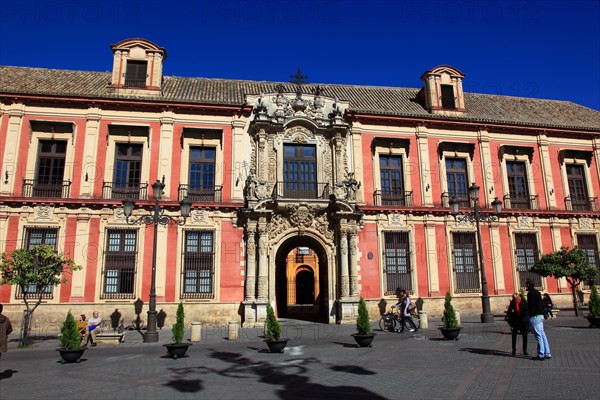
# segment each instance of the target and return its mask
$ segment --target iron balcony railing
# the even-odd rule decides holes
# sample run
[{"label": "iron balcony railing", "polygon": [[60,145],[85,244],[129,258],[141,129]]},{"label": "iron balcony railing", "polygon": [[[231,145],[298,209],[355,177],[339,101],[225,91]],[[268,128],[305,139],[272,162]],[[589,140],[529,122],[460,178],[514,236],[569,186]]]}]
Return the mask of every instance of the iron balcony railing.
[{"label": "iron balcony railing", "polygon": [[331,192],[330,185],[327,183],[322,183],[306,181],[280,181],[276,183],[273,192],[273,197],[278,198],[305,199],[328,199]]},{"label": "iron balcony railing", "polygon": [[503,207],[507,209],[522,209],[537,210],[539,209],[538,202],[538,195],[520,196],[516,196],[504,195]]},{"label": "iron balcony railing", "polygon": [[122,183],[112,182],[104,182],[102,191],[104,199],[117,199],[121,200],[126,198],[130,198],[132,200],[147,200],[147,195],[148,183],[141,183],[137,185],[123,185]]},{"label": "iron balcony railing", "polygon": [[565,200],[566,209],[573,211],[596,211],[598,208],[596,202],[597,197],[575,196],[577,197],[567,196]]},{"label": "iron balcony railing", "polygon": [[195,202],[222,202],[222,186],[216,186],[209,188],[194,188],[187,184],[180,184],[178,188],[178,200],[180,201],[187,197],[190,201]]},{"label": "iron balcony railing", "polygon": [[539,274],[529,271],[525,271],[519,270],[518,273],[519,273],[520,289],[526,289],[526,284],[527,280],[531,280],[533,283],[536,289],[541,290],[542,288],[542,284],[541,277]]},{"label": "iron balcony railing", "polygon": [[411,191],[378,190],[374,192],[374,201],[376,206],[403,206],[408,207],[413,206],[413,192]]},{"label": "iron balcony railing", "polygon": [[48,198],[69,198],[71,181],[41,182],[40,180],[30,179],[23,179],[22,194],[23,197]]},{"label": "iron balcony railing", "polygon": [[124,87],[129,88],[146,88],[146,79],[130,79],[126,78],[124,83]]},{"label": "iron balcony railing", "polygon": [[454,198],[459,201],[459,207],[462,208],[470,208],[472,205],[470,200],[468,196],[462,196],[452,195],[447,192],[443,192],[441,198],[442,203],[442,207],[450,207],[449,201]]},{"label": "iron balcony railing", "polygon": [[411,271],[405,272],[386,272],[386,285],[387,289],[385,292],[386,295],[394,295],[398,289],[405,290],[412,293],[412,280]]}]

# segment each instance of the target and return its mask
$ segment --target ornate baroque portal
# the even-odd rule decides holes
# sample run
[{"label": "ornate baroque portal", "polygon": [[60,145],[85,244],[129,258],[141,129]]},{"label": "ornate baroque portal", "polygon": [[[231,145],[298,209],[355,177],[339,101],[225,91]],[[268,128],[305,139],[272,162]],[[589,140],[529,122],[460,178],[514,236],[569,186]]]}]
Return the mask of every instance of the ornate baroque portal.
[{"label": "ornate baroque portal", "polygon": [[[246,101],[254,107],[250,129],[249,170],[244,189],[245,206],[240,215],[239,224],[244,227],[246,247],[244,325],[249,326],[265,321],[267,303],[275,305],[278,316],[333,323],[354,321],[359,295],[359,282],[357,262],[358,234],[362,221],[362,214],[356,207],[356,198],[360,183],[356,181],[352,170],[350,130],[343,116],[348,104],[323,96],[323,89],[317,86],[313,94],[302,93],[302,85],[297,81],[297,92],[286,91],[283,85],[277,86],[277,93],[248,96]],[[311,257],[309,264],[305,263],[304,254]]]}]

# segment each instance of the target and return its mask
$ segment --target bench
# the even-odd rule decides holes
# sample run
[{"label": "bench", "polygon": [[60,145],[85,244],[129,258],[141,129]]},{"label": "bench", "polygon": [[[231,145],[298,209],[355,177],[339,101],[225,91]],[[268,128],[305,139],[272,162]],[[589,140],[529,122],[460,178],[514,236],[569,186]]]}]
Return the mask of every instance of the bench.
[{"label": "bench", "polygon": [[122,327],[122,320],[120,325],[118,329],[114,329],[110,321],[102,321],[100,325],[96,329],[96,340],[99,342],[107,342],[119,344],[124,342],[125,338]]}]

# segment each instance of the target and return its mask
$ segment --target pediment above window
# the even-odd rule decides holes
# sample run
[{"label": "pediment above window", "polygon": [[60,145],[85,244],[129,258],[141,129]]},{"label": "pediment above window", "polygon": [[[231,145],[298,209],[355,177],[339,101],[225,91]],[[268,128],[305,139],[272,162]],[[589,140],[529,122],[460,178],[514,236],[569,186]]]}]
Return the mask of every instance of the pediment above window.
[{"label": "pediment above window", "polygon": [[533,147],[522,146],[506,145],[501,145],[498,150],[498,156],[501,161],[506,155],[511,155],[516,158],[525,154],[528,158],[530,163],[532,163],[534,154],[535,151]]}]

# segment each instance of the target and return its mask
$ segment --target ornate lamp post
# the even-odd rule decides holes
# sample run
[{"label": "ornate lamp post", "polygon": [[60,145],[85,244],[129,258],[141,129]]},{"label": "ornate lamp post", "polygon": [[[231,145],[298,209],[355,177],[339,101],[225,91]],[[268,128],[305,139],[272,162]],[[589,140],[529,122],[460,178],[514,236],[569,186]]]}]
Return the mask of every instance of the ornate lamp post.
[{"label": "ornate lamp post", "polygon": [[153,212],[149,215],[140,216],[139,218],[130,219],[133,212],[134,202],[128,197],[123,200],[123,207],[126,220],[128,224],[139,224],[154,225],[153,250],[151,281],[148,316],[147,330],[144,336],[144,342],[149,343],[153,343],[158,342],[157,322],[156,299],[156,267],[157,247],[158,225],[166,225],[170,223],[174,223],[178,225],[184,225],[191,211],[191,201],[186,197],[180,201],[180,208],[181,216],[176,219],[170,216],[164,214],[164,208],[160,206],[159,201],[161,198],[165,184],[157,179],[152,186],[153,195],[155,202],[153,208]]},{"label": "ornate lamp post", "polygon": [[494,323],[493,313],[491,313],[488,289],[485,271],[481,236],[480,225],[480,221],[486,222],[497,221],[498,219],[497,215],[501,212],[501,207],[502,203],[497,197],[491,204],[495,215],[480,215],[479,198],[479,186],[474,183],[469,188],[469,195],[470,199],[473,203],[473,213],[467,214],[463,216],[458,216],[459,208],[459,202],[456,198],[452,198],[449,202],[452,214],[457,221],[475,221],[478,245],[478,262],[481,276],[482,298],[482,306],[481,323]]}]

